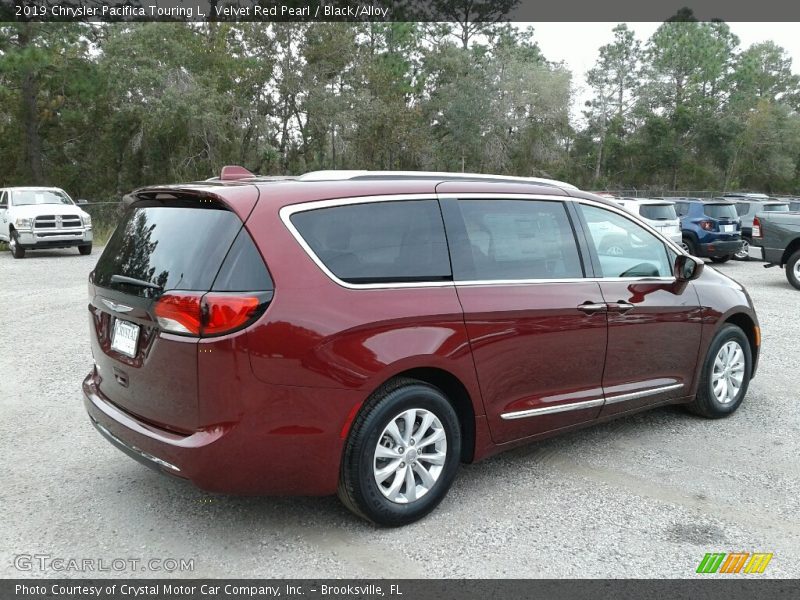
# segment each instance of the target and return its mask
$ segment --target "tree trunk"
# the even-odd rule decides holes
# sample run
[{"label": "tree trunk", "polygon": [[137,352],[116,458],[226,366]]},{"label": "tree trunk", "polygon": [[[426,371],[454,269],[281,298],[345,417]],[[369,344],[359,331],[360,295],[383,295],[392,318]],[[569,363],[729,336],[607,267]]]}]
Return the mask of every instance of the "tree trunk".
[{"label": "tree trunk", "polygon": [[[21,112],[24,125],[25,139],[26,161],[31,183],[35,185],[40,185],[44,183],[41,150],[41,141],[38,126],[38,82],[36,74],[30,66],[26,66],[22,76],[21,89]],[[27,22],[22,24],[18,36],[19,48],[23,50],[31,45],[33,24]]]}]

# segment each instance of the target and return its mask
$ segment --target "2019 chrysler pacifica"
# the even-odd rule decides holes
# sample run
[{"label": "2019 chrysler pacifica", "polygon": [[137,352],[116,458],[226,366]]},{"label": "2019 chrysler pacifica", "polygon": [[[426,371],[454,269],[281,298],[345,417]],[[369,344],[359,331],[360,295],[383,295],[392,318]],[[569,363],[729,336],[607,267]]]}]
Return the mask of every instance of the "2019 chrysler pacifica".
[{"label": "2019 chrysler pacifica", "polygon": [[[85,405],[96,428],[114,445],[148,465],[212,491],[251,494],[337,495],[356,513],[378,524],[400,525],[423,517],[443,499],[461,462],[473,462],[522,443],[665,404],[683,404],[710,419],[729,415],[740,406],[759,360],[760,331],[753,306],[745,288],[694,258],[616,204],[557,181],[437,173],[323,172],[282,180],[255,177],[240,168],[226,168],[220,178],[206,182],[139,189],[125,198],[128,208],[89,279],[89,317],[95,366],[84,382]],[[614,253],[604,253],[606,234],[617,240]]]}]

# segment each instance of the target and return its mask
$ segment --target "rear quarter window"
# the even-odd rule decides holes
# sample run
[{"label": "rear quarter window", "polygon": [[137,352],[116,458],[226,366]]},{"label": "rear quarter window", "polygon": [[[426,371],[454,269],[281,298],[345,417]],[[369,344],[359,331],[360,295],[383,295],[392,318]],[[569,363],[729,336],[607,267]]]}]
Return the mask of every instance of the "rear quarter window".
[{"label": "rear quarter window", "polygon": [[448,248],[440,209],[437,200],[396,201],[369,202],[309,210],[293,214],[290,218],[292,224],[324,266],[338,278],[353,284],[418,282],[425,281],[446,281],[452,279]]}]

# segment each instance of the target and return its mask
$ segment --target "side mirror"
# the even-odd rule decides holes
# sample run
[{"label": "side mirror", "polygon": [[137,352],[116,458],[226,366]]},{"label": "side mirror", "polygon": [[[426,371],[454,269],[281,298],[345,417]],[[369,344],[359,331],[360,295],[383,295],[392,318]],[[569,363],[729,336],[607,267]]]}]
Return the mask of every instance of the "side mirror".
[{"label": "side mirror", "polygon": [[681,254],[676,257],[674,268],[674,275],[677,281],[689,281],[697,279],[704,269],[704,263],[702,260],[695,257]]},{"label": "side mirror", "polygon": [[79,199],[76,201],[78,205],[84,205],[89,203],[88,200],[84,199]]}]

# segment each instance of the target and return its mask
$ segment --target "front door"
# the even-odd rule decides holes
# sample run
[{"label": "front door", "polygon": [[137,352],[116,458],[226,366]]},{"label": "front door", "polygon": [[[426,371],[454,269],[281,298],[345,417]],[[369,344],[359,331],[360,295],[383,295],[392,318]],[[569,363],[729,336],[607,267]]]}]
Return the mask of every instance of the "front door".
[{"label": "front door", "polygon": [[603,403],[601,383],[607,339],[606,313],[599,284],[585,279],[579,248],[565,204],[562,200],[456,197],[449,195],[442,202],[456,285],[464,316],[493,441],[503,443],[595,419]]},{"label": "front door", "polygon": [[698,295],[691,283],[676,281],[672,271],[675,254],[664,242],[630,217],[599,206],[580,204],[580,209],[590,242],[590,249],[604,300],[608,308],[608,344],[603,382],[606,401],[601,414],[606,415],[623,412],[689,394],[697,362],[702,327]]}]

